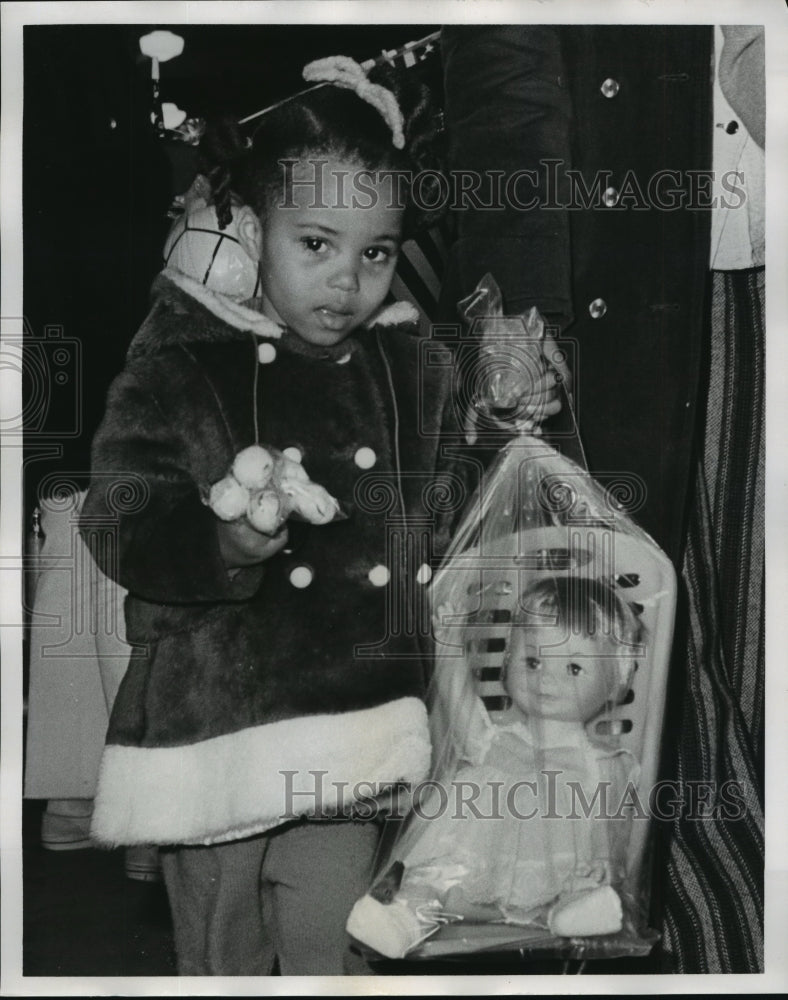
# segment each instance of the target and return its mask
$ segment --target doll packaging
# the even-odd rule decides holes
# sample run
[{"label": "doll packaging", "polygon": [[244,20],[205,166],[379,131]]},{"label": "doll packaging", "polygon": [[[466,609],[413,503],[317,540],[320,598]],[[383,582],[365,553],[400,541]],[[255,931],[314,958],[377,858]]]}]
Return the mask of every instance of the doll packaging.
[{"label": "doll packaging", "polygon": [[605,490],[582,469],[535,436],[521,435],[505,445],[485,476],[431,585],[434,631],[434,666],[428,702],[434,751],[430,780],[412,790],[408,816],[388,821],[377,879],[349,916],[347,931],[375,956],[425,958],[490,950],[569,958],[647,955],[658,936],[648,926],[651,825],[650,791],[656,783],[668,663],[675,611],[676,577],[669,559],[623,508],[621,490]]}]

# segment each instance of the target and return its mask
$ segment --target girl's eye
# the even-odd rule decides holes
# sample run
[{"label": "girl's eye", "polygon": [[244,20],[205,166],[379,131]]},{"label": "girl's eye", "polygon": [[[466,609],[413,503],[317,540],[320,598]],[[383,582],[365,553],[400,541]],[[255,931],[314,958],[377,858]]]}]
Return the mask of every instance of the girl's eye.
[{"label": "girl's eye", "polygon": [[539,669],[541,665],[541,661],[537,658],[533,657],[526,657],[525,661],[525,665],[527,670],[534,671]]},{"label": "girl's eye", "polygon": [[305,248],[314,253],[319,253],[325,250],[327,246],[326,242],[323,238],[307,236],[300,239]]},{"label": "girl's eye", "polygon": [[393,253],[389,249],[378,247],[369,247],[363,251],[364,258],[375,263],[383,263],[389,260]]},{"label": "girl's eye", "polygon": [[567,671],[570,675],[575,677],[581,674],[583,668],[578,664],[573,662],[568,664]]}]

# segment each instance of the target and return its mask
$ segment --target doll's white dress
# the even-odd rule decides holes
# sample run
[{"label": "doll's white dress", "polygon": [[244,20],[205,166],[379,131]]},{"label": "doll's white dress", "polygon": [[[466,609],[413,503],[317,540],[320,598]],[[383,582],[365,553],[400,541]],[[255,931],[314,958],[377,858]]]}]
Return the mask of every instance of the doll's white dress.
[{"label": "doll's white dress", "polygon": [[637,770],[634,757],[625,750],[610,750],[594,745],[580,728],[573,745],[541,746],[523,721],[500,727],[491,727],[487,748],[478,763],[459,767],[453,776],[439,782],[443,790],[422,805],[423,819],[406,855],[402,857],[405,867],[399,898],[415,906],[443,904],[450,889],[459,887],[466,902],[490,907],[490,918],[517,923],[531,922],[539,909],[562,895],[610,883],[624,862],[619,844],[624,844],[626,819],[621,809],[628,781],[633,780]]}]

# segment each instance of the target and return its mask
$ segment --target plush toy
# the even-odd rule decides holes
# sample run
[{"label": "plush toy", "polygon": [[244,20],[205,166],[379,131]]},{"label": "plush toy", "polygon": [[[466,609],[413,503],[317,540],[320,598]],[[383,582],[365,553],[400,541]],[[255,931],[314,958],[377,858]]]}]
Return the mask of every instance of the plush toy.
[{"label": "plush toy", "polygon": [[275,449],[252,445],[238,453],[228,474],[221,480],[213,484],[206,502],[222,521],[235,521],[245,516],[256,530],[266,534],[275,534],[286,520],[292,516],[316,525],[326,524],[343,516],[338,501],[321,486],[311,481],[303,466]]}]

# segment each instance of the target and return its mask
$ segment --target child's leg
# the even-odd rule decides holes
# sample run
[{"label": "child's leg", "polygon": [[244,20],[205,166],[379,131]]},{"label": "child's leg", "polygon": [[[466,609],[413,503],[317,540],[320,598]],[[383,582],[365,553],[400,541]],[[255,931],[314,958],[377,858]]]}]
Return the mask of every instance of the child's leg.
[{"label": "child's leg", "polygon": [[273,942],[264,932],[260,898],[261,869],[268,841],[267,835],[205,847],[179,847],[161,850],[162,868],[169,896],[174,928],[179,975],[269,975],[272,969],[274,958]]},{"label": "child's leg", "polygon": [[42,817],[41,834],[41,842],[43,847],[49,850],[76,850],[93,846],[90,837],[90,824],[93,807],[93,799],[49,799]]},{"label": "child's leg", "polygon": [[364,960],[348,952],[349,938],[345,929],[346,920],[355,902],[369,887],[380,830],[378,824],[366,822],[312,821],[272,833],[263,869],[263,908],[268,917],[266,924],[276,945],[282,975],[364,975],[370,972]]}]

